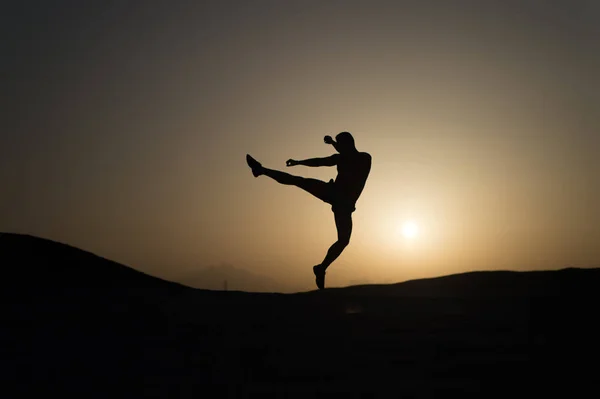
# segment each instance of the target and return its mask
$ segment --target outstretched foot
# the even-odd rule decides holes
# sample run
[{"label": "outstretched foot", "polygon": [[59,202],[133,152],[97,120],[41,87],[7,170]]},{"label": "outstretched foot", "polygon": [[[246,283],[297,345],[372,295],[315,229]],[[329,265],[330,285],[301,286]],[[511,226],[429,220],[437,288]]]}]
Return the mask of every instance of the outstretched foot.
[{"label": "outstretched foot", "polygon": [[248,154],[247,153],[246,158],[247,163],[252,170],[254,177],[257,177],[263,174],[263,169],[262,165]]},{"label": "outstretched foot", "polygon": [[326,275],[325,268],[321,265],[317,265],[313,267],[313,271],[315,275],[316,279],[316,284],[319,289],[322,290],[326,287],[324,287],[325,281],[325,273]]}]

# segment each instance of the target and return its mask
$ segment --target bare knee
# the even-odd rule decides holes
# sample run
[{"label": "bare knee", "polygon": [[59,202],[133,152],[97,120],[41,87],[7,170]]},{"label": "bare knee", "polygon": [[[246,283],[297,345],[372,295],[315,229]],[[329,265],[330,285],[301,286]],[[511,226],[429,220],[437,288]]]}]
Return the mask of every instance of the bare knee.
[{"label": "bare knee", "polygon": [[340,247],[344,248],[348,246],[350,241],[350,237],[348,236],[344,236],[342,237],[338,237],[338,238],[337,242]]}]

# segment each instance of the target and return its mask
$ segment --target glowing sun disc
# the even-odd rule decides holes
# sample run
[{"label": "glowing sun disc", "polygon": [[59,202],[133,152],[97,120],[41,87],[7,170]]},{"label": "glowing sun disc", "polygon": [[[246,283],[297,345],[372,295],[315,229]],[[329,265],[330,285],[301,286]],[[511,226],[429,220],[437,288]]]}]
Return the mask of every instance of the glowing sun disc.
[{"label": "glowing sun disc", "polygon": [[401,232],[404,237],[408,239],[412,239],[418,235],[418,226],[413,222],[405,222],[402,226]]}]

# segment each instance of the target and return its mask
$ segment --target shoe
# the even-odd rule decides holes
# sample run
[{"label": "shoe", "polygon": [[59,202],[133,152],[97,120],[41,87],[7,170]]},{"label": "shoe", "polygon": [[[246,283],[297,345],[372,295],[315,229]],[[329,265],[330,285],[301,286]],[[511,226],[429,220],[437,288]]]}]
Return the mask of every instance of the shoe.
[{"label": "shoe", "polygon": [[262,173],[262,165],[248,154],[247,153],[246,158],[247,163],[252,170],[254,177],[259,177]]},{"label": "shoe", "polygon": [[321,265],[317,265],[313,267],[313,271],[316,277],[316,284],[319,289],[322,290],[326,287],[324,287],[325,281],[325,275],[326,273],[324,269]]}]

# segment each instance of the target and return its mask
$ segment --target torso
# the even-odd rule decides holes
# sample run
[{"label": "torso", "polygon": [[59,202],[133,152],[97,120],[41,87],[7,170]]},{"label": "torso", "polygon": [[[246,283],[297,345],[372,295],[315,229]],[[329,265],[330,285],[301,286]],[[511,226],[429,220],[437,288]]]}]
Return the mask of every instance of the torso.
[{"label": "torso", "polygon": [[339,154],[337,166],[338,175],[335,181],[336,191],[343,196],[344,200],[354,203],[357,201],[363,190],[371,168],[371,155],[365,152],[359,152],[352,154]]}]

